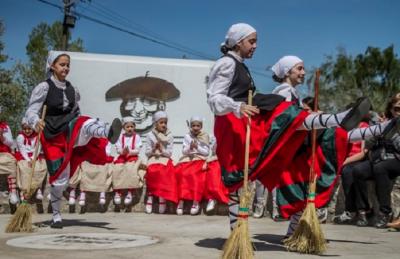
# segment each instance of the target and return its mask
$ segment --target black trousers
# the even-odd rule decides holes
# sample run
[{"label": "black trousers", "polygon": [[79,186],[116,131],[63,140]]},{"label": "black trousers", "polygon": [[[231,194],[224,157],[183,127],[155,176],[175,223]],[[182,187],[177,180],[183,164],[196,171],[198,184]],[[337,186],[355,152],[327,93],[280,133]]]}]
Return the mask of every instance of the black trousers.
[{"label": "black trousers", "polygon": [[391,206],[391,193],[393,186],[393,179],[400,175],[400,161],[396,159],[390,159],[373,164],[369,161],[365,161],[358,164],[353,168],[354,185],[355,197],[355,204],[357,210],[370,210],[368,199],[367,180],[375,180],[376,188],[376,195],[379,203],[379,207],[380,211],[386,214],[390,213],[392,211]]},{"label": "black trousers", "polygon": [[354,200],[357,212],[359,210],[370,210],[370,207],[368,199],[368,194],[367,181],[373,179],[373,175],[372,170],[373,170],[371,162],[369,160],[365,160],[361,162],[354,166],[353,170],[354,186]]},{"label": "black trousers", "polygon": [[400,161],[394,158],[395,159],[390,159],[374,164],[373,169],[373,176],[375,180],[377,197],[380,205],[380,211],[386,214],[392,213],[391,202],[391,194],[393,187],[393,179],[400,175]]},{"label": "black trousers", "polygon": [[342,170],[341,178],[341,182],[345,198],[345,210],[351,212],[355,212],[357,211],[356,202],[355,203],[356,196],[354,180],[354,168],[359,164],[363,162],[365,160],[360,160],[362,161],[358,161],[350,163],[344,166]]}]

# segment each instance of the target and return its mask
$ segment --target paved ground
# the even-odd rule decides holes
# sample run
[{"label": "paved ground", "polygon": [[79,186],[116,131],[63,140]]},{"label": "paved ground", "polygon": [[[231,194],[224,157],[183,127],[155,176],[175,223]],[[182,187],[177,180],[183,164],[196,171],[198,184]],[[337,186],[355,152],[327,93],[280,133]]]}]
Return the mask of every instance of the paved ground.
[{"label": "paved ground", "polygon": [[[51,259],[74,258],[79,259],[94,258],[98,259],[105,258],[144,258],[148,259],[171,258],[218,258],[221,253],[221,248],[228,234],[227,218],[223,216],[186,216],[164,215],[148,215],[141,213],[88,213],[83,215],[75,214],[64,214],[66,227],[61,230],[55,230],[48,227],[39,228],[34,234],[7,234],[3,231],[10,215],[0,215],[0,258],[14,258],[23,259],[30,258]],[[62,250],[43,250],[11,247],[6,244],[7,240],[18,237],[62,233],[94,233],[113,233],[134,234],[152,236],[160,239],[159,243],[143,247],[134,248],[85,251],[74,250],[70,251]],[[400,252],[400,232],[390,232],[373,228],[358,228],[354,226],[341,226],[328,224],[323,226],[327,237],[330,241],[327,253],[323,256],[350,258],[399,258]],[[286,228],[287,222],[276,223],[266,218],[262,219],[250,219],[250,231],[257,249],[256,258],[318,258],[319,256],[302,255],[288,252],[279,243]],[[34,215],[34,222],[46,222],[51,215]]]}]

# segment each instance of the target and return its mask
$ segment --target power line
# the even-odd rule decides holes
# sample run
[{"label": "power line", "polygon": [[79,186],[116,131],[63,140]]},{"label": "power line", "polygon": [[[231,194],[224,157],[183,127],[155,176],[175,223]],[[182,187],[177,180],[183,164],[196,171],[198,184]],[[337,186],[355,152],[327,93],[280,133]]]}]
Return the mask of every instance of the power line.
[{"label": "power line", "polygon": [[[164,42],[167,40],[163,40],[155,39],[154,36],[150,37],[133,31],[128,29],[123,28],[112,24],[84,14],[76,11],[72,11],[71,13],[79,17],[102,25],[113,29],[130,35],[135,37],[161,45],[165,47],[173,49],[198,57],[208,60],[216,60],[216,58],[188,48],[180,44],[174,43]],[[63,11],[65,9],[61,6],[53,3],[46,0],[36,0],[38,1]],[[264,73],[267,71],[259,71],[255,69],[250,66],[251,72],[258,75],[269,78],[269,76]],[[123,17],[119,13],[118,16]],[[179,44],[181,46],[175,46]],[[126,17],[125,19],[129,20]],[[116,12],[110,11],[114,13]]]}]

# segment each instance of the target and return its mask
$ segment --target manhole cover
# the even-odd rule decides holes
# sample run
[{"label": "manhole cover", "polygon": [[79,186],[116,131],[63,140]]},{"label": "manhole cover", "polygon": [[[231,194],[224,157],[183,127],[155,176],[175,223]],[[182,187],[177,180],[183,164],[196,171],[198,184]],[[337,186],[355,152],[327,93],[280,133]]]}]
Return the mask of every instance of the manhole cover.
[{"label": "manhole cover", "polygon": [[63,234],[41,235],[29,236],[8,240],[7,245],[19,247],[38,249],[84,250],[103,249],[128,248],[150,245],[159,242],[159,239],[153,237],[140,235],[103,233],[78,233],[76,234]]}]

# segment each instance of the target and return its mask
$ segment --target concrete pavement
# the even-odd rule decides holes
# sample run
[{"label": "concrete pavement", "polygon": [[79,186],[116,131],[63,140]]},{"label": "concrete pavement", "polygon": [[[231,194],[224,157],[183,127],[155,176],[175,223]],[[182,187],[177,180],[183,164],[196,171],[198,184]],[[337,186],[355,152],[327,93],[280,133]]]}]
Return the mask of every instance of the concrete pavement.
[{"label": "concrete pavement", "polygon": [[[171,258],[218,258],[221,253],[221,248],[229,233],[227,216],[184,216],[135,213],[87,213],[82,215],[78,214],[63,214],[65,227],[61,231],[45,227],[38,228],[36,232],[29,234],[7,234],[3,232],[10,215],[0,215],[0,258],[20,259],[24,258],[41,259],[52,259],[75,258],[79,259],[94,258],[98,259],[107,258],[144,258],[148,259]],[[390,232],[373,228],[360,228],[353,226],[344,226],[327,224],[323,226],[327,237],[330,241],[327,253],[323,256],[330,256],[344,258],[399,258],[400,252],[400,232]],[[160,239],[158,243],[140,247],[85,251],[73,250],[50,250],[13,247],[6,244],[7,240],[19,237],[52,234],[68,234],[75,234],[79,233],[128,234],[144,235]],[[280,244],[280,240],[285,232],[288,222],[275,223],[268,218],[256,219],[250,218],[250,230],[256,249],[256,258],[316,258],[320,257],[287,252]],[[34,222],[46,224],[51,217],[48,213],[40,215],[34,215]]]}]

